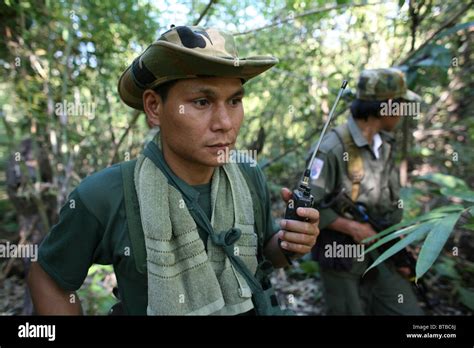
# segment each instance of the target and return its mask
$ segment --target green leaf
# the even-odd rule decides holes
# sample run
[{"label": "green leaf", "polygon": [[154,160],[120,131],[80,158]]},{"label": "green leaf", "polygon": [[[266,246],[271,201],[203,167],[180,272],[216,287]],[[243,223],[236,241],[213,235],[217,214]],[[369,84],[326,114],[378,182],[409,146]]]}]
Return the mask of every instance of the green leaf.
[{"label": "green leaf", "polygon": [[458,189],[450,189],[452,188],[443,187],[440,191],[442,195],[461,198],[462,200],[470,202],[474,202],[474,191],[470,190],[462,189],[464,190]]},{"label": "green leaf", "polygon": [[437,275],[451,278],[452,279],[461,279],[460,275],[459,274],[455,268],[455,264],[454,260],[444,257],[442,261],[441,262],[437,262],[433,267],[433,268]]},{"label": "green leaf", "polygon": [[423,244],[416,265],[416,278],[418,279],[425,274],[437,258],[450,235],[461,214],[462,213],[455,213],[446,217],[437,223],[428,235]]},{"label": "green leaf", "polygon": [[464,287],[459,287],[458,290],[459,297],[462,304],[463,304],[467,307],[472,310],[474,310],[474,291],[468,289],[462,288]]},{"label": "green leaf", "polygon": [[410,219],[403,221],[384,230],[378,233],[374,236],[368,238],[363,241],[366,242],[376,239],[380,238],[392,232],[415,224],[434,219],[442,218],[446,216],[451,210],[460,211],[464,208],[459,205],[450,205],[452,206],[441,207],[434,210],[426,214]]},{"label": "green leaf", "polygon": [[467,229],[474,231],[474,224],[466,224],[461,227]]},{"label": "green leaf", "polygon": [[312,260],[308,260],[308,261],[301,262],[300,265],[299,265],[303,272],[309,275],[314,275],[318,273],[319,271],[319,264],[316,262]]},{"label": "green leaf", "polygon": [[453,205],[449,205],[440,207],[433,210],[429,213],[447,213],[458,212],[464,210],[464,208],[462,205],[454,204]]},{"label": "green leaf", "polygon": [[454,176],[442,174],[440,173],[431,173],[419,177],[415,179],[417,180],[421,180],[430,182],[438,185],[444,187],[453,188],[460,187],[467,188],[467,185],[464,180],[461,179]]},{"label": "green leaf", "polygon": [[433,223],[429,222],[430,223],[423,224],[415,231],[411,233],[406,237],[402,239],[383,253],[375,260],[372,264],[364,273],[364,274],[381,263],[413,242],[420,239],[433,227]]},{"label": "green leaf", "polygon": [[437,40],[441,38],[452,34],[457,32],[457,31],[461,30],[474,26],[474,21],[469,21],[471,22],[461,23],[460,23],[450,28],[443,31],[436,36],[436,40]]},{"label": "green leaf", "polygon": [[451,65],[452,55],[449,49],[442,45],[434,44],[429,44],[417,53],[415,57],[411,59],[413,61],[412,66],[415,67],[424,67],[428,68],[435,67],[441,68],[443,70],[447,69]]},{"label": "green leaf", "polygon": [[[364,251],[365,254],[368,253],[382,245],[394,239],[395,239],[412,232],[422,225],[411,225],[413,226],[409,226],[402,229],[389,234],[384,237],[380,239],[369,247],[369,248]],[[366,242],[366,239],[361,242]],[[373,239],[372,237],[369,238]]]},{"label": "green leaf", "polygon": [[416,63],[416,66],[423,67],[428,67],[436,65],[436,63],[434,59],[432,58],[426,58]]}]

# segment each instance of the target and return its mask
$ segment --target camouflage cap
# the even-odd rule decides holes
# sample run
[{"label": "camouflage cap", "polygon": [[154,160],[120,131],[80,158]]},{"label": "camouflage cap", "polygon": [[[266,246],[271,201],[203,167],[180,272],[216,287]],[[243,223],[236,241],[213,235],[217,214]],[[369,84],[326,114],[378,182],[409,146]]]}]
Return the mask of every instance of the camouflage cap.
[{"label": "camouflage cap", "polygon": [[383,69],[378,69],[364,70],[361,72],[357,86],[357,90],[356,97],[361,100],[372,101],[378,101],[401,98],[410,101],[417,101],[421,100],[420,96],[410,90],[407,89],[405,77],[403,72],[395,68],[387,68]]},{"label": "camouflage cap", "polygon": [[260,74],[276,64],[278,60],[271,56],[256,56],[244,58],[239,58],[232,34],[218,29],[193,26],[178,26],[172,28],[164,33],[139,56],[133,62],[125,71],[120,78],[118,85],[119,95],[126,104],[133,108],[143,110],[142,95],[146,89],[154,88],[166,82],[179,79],[194,78],[201,76],[233,77],[242,79],[246,81]]}]

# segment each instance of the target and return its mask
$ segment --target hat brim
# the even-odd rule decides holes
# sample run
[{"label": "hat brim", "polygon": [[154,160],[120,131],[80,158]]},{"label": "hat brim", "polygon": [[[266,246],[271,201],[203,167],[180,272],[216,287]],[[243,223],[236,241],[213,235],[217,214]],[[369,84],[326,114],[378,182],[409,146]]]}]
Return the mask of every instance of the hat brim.
[{"label": "hat brim", "polygon": [[220,77],[239,78],[246,81],[264,72],[279,62],[275,57],[267,56],[257,56],[245,58],[232,58],[206,55],[196,50],[183,47],[164,41],[158,41],[153,44],[138,58],[156,78],[153,82],[145,86],[140,87],[135,83],[132,71],[132,66],[128,67],[119,79],[118,87],[118,91],[121,98],[127,105],[135,109],[143,110],[143,105],[142,96],[144,91],[149,88],[154,88],[169,81],[181,79],[194,78],[202,76],[213,76]]}]

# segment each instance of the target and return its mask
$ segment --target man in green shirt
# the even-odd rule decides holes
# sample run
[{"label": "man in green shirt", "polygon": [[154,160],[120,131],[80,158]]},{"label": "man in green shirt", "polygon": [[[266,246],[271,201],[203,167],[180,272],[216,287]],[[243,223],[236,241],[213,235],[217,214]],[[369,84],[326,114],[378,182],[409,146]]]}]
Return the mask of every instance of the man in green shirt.
[{"label": "man in green shirt", "polygon": [[[145,112],[149,124],[161,130],[136,160],[112,166],[86,178],[70,195],[60,214],[60,218],[40,247],[38,262],[31,267],[28,281],[37,314],[81,314],[82,308],[74,292],[81,286],[92,263],[113,264],[125,315],[142,315],[269,314],[270,301],[266,295],[271,289],[267,283],[262,285],[258,276],[268,271],[269,260],[274,267],[283,267],[288,261],[280,248],[293,252],[298,257],[309,252],[314,245],[318,234],[318,212],[313,208],[301,209],[297,214],[307,218],[307,222],[282,220],[280,230],[274,228],[270,210],[270,197],[263,174],[250,160],[235,164],[229,156],[223,158],[222,154],[233,150],[243,118],[242,99],[244,95],[242,84],[278,63],[275,58],[266,56],[239,58],[231,34],[212,28],[173,26],[141,54],[123,74],[119,82],[119,94],[127,105]],[[291,197],[291,191],[282,189],[282,198],[287,202]]]},{"label": "man in green shirt", "polygon": [[[365,205],[368,214],[386,228],[401,221],[402,214],[399,192],[400,188],[399,177],[394,160],[395,142],[391,132],[396,126],[402,116],[417,116],[403,111],[413,110],[419,97],[407,89],[403,73],[395,69],[375,69],[362,71],[357,86],[357,99],[351,104],[351,115],[346,123],[337,127],[325,136],[322,142],[319,155],[313,163],[311,174],[311,181],[314,194],[317,198],[316,205],[320,207],[320,223],[321,233],[317,244],[313,251],[313,258],[319,262],[329,315],[411,315],[422,314],[413,291],[406,277],[410,271],[405,267],[399,267],[390,261],[386,262],[363,276],[370,263],[370,259],[362,254],[361,244],[364,239],[374,236],[377,232],[370,223],[356,221],[343,206],[343,200],[334,197],[342,191],[354,202]],[[343,249],[347,254],[338,252]],[[327,203],[333,201],[332,205]]]}]

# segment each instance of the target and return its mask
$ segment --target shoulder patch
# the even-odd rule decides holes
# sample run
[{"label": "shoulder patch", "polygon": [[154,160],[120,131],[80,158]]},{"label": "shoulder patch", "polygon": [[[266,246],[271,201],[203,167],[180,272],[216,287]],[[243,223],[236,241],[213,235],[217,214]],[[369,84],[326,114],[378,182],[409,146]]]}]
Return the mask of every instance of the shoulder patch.
[{"label": "shoulder patch", "polygon": [[324,161],[323,160],[319,158],[315,158],[312,165],[311,169],[311,173],[310,177],[313,182],[317,180],[319,177],[322,171],[324,165]]}]

